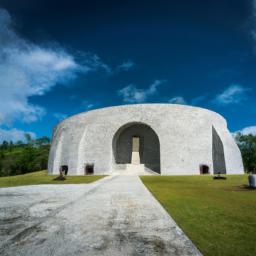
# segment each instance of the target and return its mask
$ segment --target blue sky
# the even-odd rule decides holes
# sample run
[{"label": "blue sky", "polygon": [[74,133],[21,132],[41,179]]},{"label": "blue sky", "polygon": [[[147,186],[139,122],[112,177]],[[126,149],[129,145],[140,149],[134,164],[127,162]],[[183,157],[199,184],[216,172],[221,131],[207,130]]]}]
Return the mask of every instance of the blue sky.
[{"label": "blue sky", "polygon": [[24,132],[30,132],[35,136],[51,135],[53,127],[62,119],[77,113],[107,106],[138,103],[173,103],[190,105],[207,108],[222,114],[227,119],[229,129],[233,132],[241,130],[245,133],[251,132],[256,133],[256,2],[251,0],[239,1],[224,0],[220,1],[181,1],[52,1],[46,0],[28,1],[0,0],[0,141],[24,139]]}]

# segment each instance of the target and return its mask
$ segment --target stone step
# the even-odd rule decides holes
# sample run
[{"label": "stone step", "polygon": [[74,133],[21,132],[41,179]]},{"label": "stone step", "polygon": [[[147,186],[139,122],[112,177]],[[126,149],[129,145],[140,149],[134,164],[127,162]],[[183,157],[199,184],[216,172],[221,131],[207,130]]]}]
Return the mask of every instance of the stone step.
[{"label": "stone step", "polygon": [[126,171],[130,171],[143,172],[145,171],[145,167],[144,164],[126,164]]}]

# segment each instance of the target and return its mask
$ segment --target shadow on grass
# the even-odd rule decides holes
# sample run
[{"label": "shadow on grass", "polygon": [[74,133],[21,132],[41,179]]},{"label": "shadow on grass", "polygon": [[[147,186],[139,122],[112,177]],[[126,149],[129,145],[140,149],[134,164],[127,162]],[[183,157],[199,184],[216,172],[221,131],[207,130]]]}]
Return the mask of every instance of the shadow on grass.
[{"label": "shadow on grass", "polygon": [[226,188],[223,188],[224,191],[242,192],[256,192],[256,188],[253,188],[246,184],[242,184],[244,185],[237,185]]},{"label": "shadow on grass", "polygon": [[255,191],[256,193],[256,188],[250,187],[252,186],[246,185],[245,184],[241,186],[243,190],[250,191]]}]

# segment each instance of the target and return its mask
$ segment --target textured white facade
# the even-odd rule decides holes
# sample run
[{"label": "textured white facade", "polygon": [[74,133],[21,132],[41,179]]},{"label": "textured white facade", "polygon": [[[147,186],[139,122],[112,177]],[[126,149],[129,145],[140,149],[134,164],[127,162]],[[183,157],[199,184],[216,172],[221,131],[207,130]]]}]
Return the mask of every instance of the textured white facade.
[{"label": "textured white facade", "polygon": [[200,174],[201,165],[207,166],[211,174],[220,172],[230,174],[240,174],[244,172],[241,154],[232,136],[227,128],[227,124],[224,118],[218,114],[209,110],[195,107],[171,104],[140,104],[136,105],[127,105],[98,109],[76,115],[65,120],[55,127],[49,158],[48,169],[50,174],[58,174],[61,166],[68,165],[68,175],[85,175],[85,166],[94,164],[94,174],[110,174],[120,169],[125,170],[127,164],[131,163],[131,144],[132,136],[139,136],[143,144],[141,150],[141,161],[146,167],[163,175],[189,175]]}]

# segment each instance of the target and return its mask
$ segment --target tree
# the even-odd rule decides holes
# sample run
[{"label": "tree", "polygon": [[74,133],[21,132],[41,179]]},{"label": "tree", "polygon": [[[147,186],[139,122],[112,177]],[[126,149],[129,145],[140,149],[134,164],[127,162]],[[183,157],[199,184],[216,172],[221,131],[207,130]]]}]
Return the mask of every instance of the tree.
[{"label": "tree", "polygon": [[2,161],[0,159],[0,176],[2,176],[2,167],[3,169]]},{"label": "tree", "polygon": [[7,150],[9,145],[10,144],[6,141],[3,141],[1,147],[3,150]]},{"label": "tree", "polygon": [[29,133],[25,133],[24,135],[28,144],[31,144],[32,140],[31,134]]},{"label": "tree", "polygon": [[20,140],[19,139],[16,143],[17,146],[19,146],[23,145],[23,142]]},{"label": "tree", "polygon": [[0,152],[0,159],[4,159],[5,157],[5,155],[3,151],[1,149]]},{"label": "tree", "polygon": [[35,140],[35,145],[39,147],[43,146],[44,145],[48,145],[50,143],[50,139],[46,136],[44,136]]},{"label": "tree", "polygon": [[241,152],[243,159],[244,165],[246,172],[256,172],[256,135],[248,134],[250,135],[244,135],[240,133],[239,132],[236,136],[236,140]]},{"label": "tree", "polygon": [[11,168],[12,170],[12,174],[23,174],[29,172],[40,170],[40,165],[36,165],[38,164],[33,160],[35,159],[37,154],[37,150],[31,146],[27,146],[21,153],[16,161],[12,166]]},{"label": "tree", "polygon": [[14,145],[12,141],[10,141],[9,144],[9,152],[12,152]]}]

